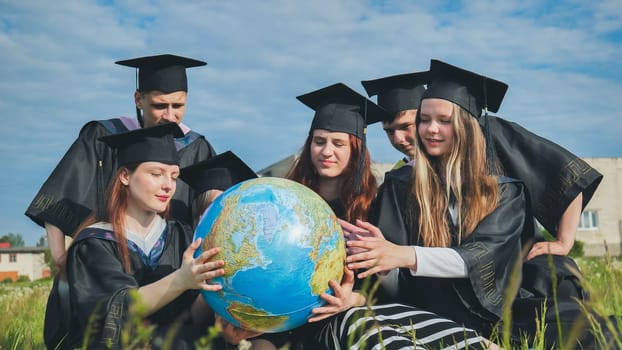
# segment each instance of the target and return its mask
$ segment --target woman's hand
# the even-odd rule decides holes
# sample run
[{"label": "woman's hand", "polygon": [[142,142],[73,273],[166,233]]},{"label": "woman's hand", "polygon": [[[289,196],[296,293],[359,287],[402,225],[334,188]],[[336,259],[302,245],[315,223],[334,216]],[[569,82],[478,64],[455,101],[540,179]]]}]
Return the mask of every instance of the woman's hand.
[{"label": "woman's hand", "polygon": [[333,289],[334,295],[323,293],[320,296],[327,304],[321,307],[315,308],[311,311],[314,316],[307,321],[312,322],[316,322],[325,319],[349,309],[355,306],[363,306],[366,298],[359,293],[353,292],[354,280],[354,272],[346,267],[344,269],[344,274],[341,285],[340,285],[334,280],[329,281],[329,286]]},{"label": "woman's hand", "polygon": [[379,228],[369,223],[358,220],[356,226],[350,224],[346,225],[342,224],[348,235],[354,234],[354,240],[350,236],[346,243],[348,251],[356,252],[347,256],[346,261],[348,268],[354,270],[365,270],[357,275],[358,279],[363,279],[375,273],[380,273],[387,272],[393,269],[403,267],[408,268],[412,268],[416,267],[416,258],[414,249],[409,246],[396,245],[389,241],[385,240],[383,235]]},{"label": "woman's hand", "polygon": [[538,242],[533,245],[526,258],[527,261],[536,257],[536,256],[548,254],[565,256],[569,253],[572,248],[574,242],[567,243],[559,240],[551,241]]},{"label": "woman's hand", "polygon": [[201,242],[201,237],[190,245],[183,254],[182,264],[176,272],[178,275],[176,280],[181,285],[183,290],[192,289],[200,289],[208,291],[217,291],[222,289],[221,284],[209,284],[206,282],[213,278],[224,275],[224,261],[220,260],[210,261],[214,256],[220,252],[220,248],[212,248],[201,253],[196,259],[193,257],[195,252],[200,246]]},{"label": "woman's hand", "polygon": [[[369,231],[360,227],[353,225],[347,221],[342,219],[338,219],[345,237],[346,241],[355,240],[359,239],[359,237],[368,237],[373,235]],[[346,246],[348,256],[349,255],[356,254],[367,250],[359,248]]]},{"label": "woman's hand", "polygon": [[237,345],[243,340],[261,335],[263,332],[252,331],[239,328],[233,325],[225,319],[216,314],[215,317],[215,324],[219,327],[221,331],[221,335],[226,342],[233,345]]}]

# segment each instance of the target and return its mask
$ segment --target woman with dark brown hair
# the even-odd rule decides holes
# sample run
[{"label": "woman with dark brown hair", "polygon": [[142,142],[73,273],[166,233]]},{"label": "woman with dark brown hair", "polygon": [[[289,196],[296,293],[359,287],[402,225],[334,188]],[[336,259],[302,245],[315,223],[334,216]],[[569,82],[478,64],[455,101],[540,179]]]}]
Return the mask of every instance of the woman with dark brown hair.
[{"label": "woman with dark brown hair", "polygon": [[376,193],[377,183],[371,169],[371,160],[368,151],[364,148],[362,139],[354,135],[343,132],[333,132],[323,129],[315,129],[307,138],[299,156],[286,176],[287,178],[301,183],[315,191],[327,201],[338,217],[353,223],[358,218],[366,219],[368,209]]}]

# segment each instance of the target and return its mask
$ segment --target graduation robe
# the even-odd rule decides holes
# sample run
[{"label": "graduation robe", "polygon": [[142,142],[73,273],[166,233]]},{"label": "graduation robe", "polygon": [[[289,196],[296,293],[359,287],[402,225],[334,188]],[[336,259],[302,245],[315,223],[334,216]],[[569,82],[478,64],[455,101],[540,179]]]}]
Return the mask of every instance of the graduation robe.
[{"label": "graduation robe", "polygon": [[[82,230],[68,251],[67,270],[71,316],[65,327],[69,328],[67,337],[61,349],[71,346],[80,346],[84,335],[90,331],[88,348],[104,348],[109,342],[118,348],[119,337],[127,317],[128,309],[131,304],[131,297],[128,292],[161,279],[180,267],[183,253],[192,241],[192,233],[191,228],[176,221],[168,221],[165,229],[161,247],[161,254],[154,267],[148,265],[138,253],[130,250],[132,273],[126,273],[117,252],[116,244],[111,232],[104,229],[90,227]],[[156,335],[163,336],[171,325],[178,321],[189,322],[189,310],[198,294],[198,289],[185,292],[170,303],[148,317],[151,324],[157,325]],[[45,332],[50,333],[50,329],[54,329],[63,316],[55,313],[63,312],[58,295],[53,291],[50,296],[46,313]],[[182,326],[181,331],[190,332],[191,326]],[[59,340],[58,336],[49,335],[50,342]],[[48,344],[46,335],[46,345],[55,348],[54,344]]]},{"label": "graduation robe", "polygon": [[[117,169],[113,149],[97,139],[102,136],[129,131],[139,126],[136,120],[124,117],[89,122],[83,126],[78,136],[42,186],[24,214],[41,226],[48,222],[60,228],[65,235],[72,235],[83,220],[94,211],[102,209],[104,194],[107,186]],[[184,167],[212,157],[216,153],[204,136],[190,130],[181,138],[176,139],[176,146],[180,155],[180,167]],[[192,223],[190,205],[193,195],[190,186],[179,180],[170,208],[170,216],[188,224]]]},{"label": "graduation robe", "polygon": [[604,176],[580,158],[559,145],[535,134],[514,123],[495,116],[488,116],[480,118],[481,127],[488,133],[491,142],[488,146],[501,164],[504,175],[517,179],[523,182],[528,189],[530,205],[533,215],[553,236],[557,236],[557,226],[561,217],[568,206],[576,197],[579,193],[583,194],[582,210],[587,205]]},{"label": "graduation robe", "polygon": [[[465,262],[469,278],[461,279],[413,277],[408,269],[400,269],[397,301],[428,310],[478,330],[486,332],[490,330],[490,326],[501,318],[505,301],[505,292],[514,277],[513,270],[515,263],[521,259],[521,238],[534,235],[526,209],[526,193],[524,185],[518,181],[507,178],[499,178],[500,196],[497,208],[480,222],[472,234],[458,244],[455,227],[450,228],[453,242],[451,247],[456,250]],[[400,245],[422,245],[419,235],[417,206],[410,194],[411,175],[412,167],[403,167],[388,173],[375,201],[370,216],[370,221],[381,229],[386,239]],[[520,278],[521,271],[517,271],[516,277]]]},{"label": "graduation robe", "polygon": [[[572,200],[582,192],[582,209],[587,205],[604,176],[584,161],[564,148],[527,130],[515,123],[496,116],[488,115],[480,118],[480,125],[488,136],[488,147],[492,157],[500,163],[504,175],[521,180],[528,189],[528,213],[538,220],[553,236],[557,236],[557,226],[564,212]],[[524,288],[539,296],[552,296],[551,290],[558,286],[552,286],[551,272],[546,258],[535,258],[525,263],[523,271],[527,277],[523,284]],[[558,281],[574,279],[573,273],[566,268],[575,264],[568,257],[554,257],[554,265]],[[533,240],[544,240],[536,229],[534,237],[523,237],[523,244],[528,245]],[[576,296],[585,299],[585,293],[576,282],[569,290],[577,288]],[[407,178],[410,166],[393,175]],[[398,220],[393,225],[400,225]]]}]

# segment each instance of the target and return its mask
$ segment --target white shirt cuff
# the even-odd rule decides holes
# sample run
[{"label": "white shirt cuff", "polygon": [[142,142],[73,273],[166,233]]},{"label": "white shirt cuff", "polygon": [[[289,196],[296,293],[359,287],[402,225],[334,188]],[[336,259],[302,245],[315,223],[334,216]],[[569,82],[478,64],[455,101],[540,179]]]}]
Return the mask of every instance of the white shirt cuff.
[{"label": "white shirt cuff", "polygon": [[466,264],[460,255],[454,249],[450,248],[426,247],[414,246],[417,260],[417,271],[410,269],[412,276],[427,277],[452,278],[466,278],[468,275]]}]

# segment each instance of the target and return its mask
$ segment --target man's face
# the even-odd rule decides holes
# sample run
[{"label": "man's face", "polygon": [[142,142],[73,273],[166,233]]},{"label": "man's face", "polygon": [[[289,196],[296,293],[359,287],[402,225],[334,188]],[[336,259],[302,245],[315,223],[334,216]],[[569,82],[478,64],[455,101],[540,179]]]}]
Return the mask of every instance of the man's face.
[{"label": "man's face", "polygon": [[415,125],[417,110],[413,109],[414,110],[407,110],[401,113],[391,122],[383,121],[383,128],[386,133],[389,140],[394,147],[410,159],[413,159],[414,155],[415,131]]},{"label": "man's face", "polygon": [[164,93],[157,91],[153,91],[142,93],[137,91],[135,94],[135,102],[137,107],[143,111],[143,126],[146,127],[154,126],[162,123],[169,122],[181,123],[184,117],[187,94],[185,91],[178,91],[170,93]]}]

